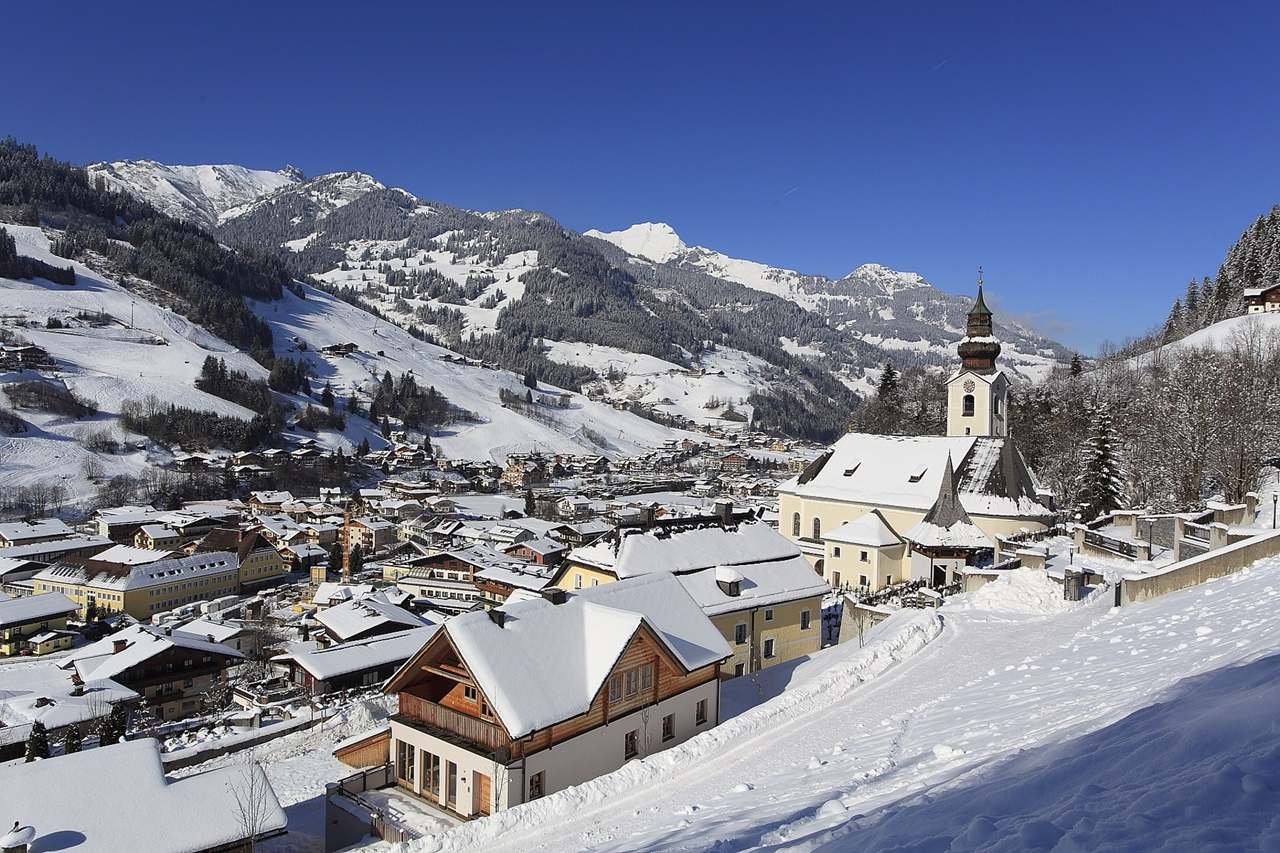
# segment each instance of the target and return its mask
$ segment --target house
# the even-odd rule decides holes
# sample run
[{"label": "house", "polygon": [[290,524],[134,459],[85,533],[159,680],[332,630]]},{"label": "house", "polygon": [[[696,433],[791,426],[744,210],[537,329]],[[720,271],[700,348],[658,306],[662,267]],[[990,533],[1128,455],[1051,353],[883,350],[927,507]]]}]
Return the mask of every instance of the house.
[{"label": "house", "polygon": [[555,566],[568,551],[568,547],[550,538],[539,537],[534,539],[528,540],[510,545],[503,549],[503,553],[543,566]]},{"label": "house", "polygon": [[312,602],[317,608],[321,609],[338,605],[359,598],[367,597],[375,592],[375,587],[371,584],[348,584],[326,581],[317,586]]},{"label": "house", "polygon": [[222,644],[234,649],[249,659],[261,653],[262,631],[250,624],[238,619],[224,618],[215,614],[200,617],[179,625],[175,630],[186,634],[204,638],[209,642]]},{"label": "house", "polygon": [[399,576],[396,582],[398,587],[418,597],[434,601],[455,601],[467,610],[480,600],[500,601],[506,598],[496,585],[487,596],[477,576],[487,569],[504,567],[518,569],[526,566],[526,562],[502,553],[485,544],[479,544],[464,548],[450,550],[408,561],[410,569]]},{"label": "house", "polygon": [[880,589],[904,578],[903,560],[906,555],[907,543],[891,526],[878,509],[872,509],[854,521],[845,523],[825,535],[826,553],[824,564],[824,574],[833,589],[856,588],[866,590]]},{"label": "house", "polygon": [[177,719],[201,712],[204,699],[215,685],[225,684],[225,670],[243,660],[243,655],[231,647],[176,630],[134,625],[78,649],[56,662],[58,668],[74,673],[82,682],[109,679],[135,691],[143,697],[143,704],[160,720]]},{"label": "house", "polygon": [[359,545],[363,554],[367,556],[398,541],[397,527],[394,522],[379,518],[363,517],[351,520],[348,526],[348,548],[353,549]]},{"label": "house", "polygon": [[283,504],[293,502],[295,497],[288,491],[253,491],[247,503],[249,510],[255,514],[279,512]]},{"label": "house", "polygon": [[139,620],[149,620],[153,615],[191,602],[211,599],[235,593],[239,587],[237,557],[231,552],[212,552],[169,558],[138,565],[99,560],[93,557],[68,557],[33,576],[34,592],[60,592],[76,604],[81,619],[96,614],[125,613]]},{"label": "house", "polygon": [[1252,288],[1244,288],[1244,298],[1248,314],[1280,312],[1280,281],[1269,285]]},{"label": "house", "polygon": [[719,722],[719,667],[731,652],[721,636],[672,575],[660,573],[579,593],[524,600],[498,609],[466,613],[448,620],[388,682],[384,692],[398,696],[399,712],[392,716],[390,754],[397,785],[463,818],[488,814],[539,798],[619,768],[628,761],[670,748]]},{"label": "house", "polygon": [[155,524],[143,524],[134,535],[134,547],[150,550],[171,550],[181,545],[182,539],[179,533],[166,525],[157,523]]},{"label": "house", "polygon": [[225,528],[218,528],[207,534],[197,547],[195,553],[222,552],[235,552],[238,564],[238,581],[240,590],[259,589],[282,581],[288,572],[285,559],[266,537],[256,532]]},{"label": "house", "polygon": [[[110,679],[84,681],[53,663],[42,662],[32,666],[0,666],[0,762],[21,756],[23,743],[33,724],[40,721],[54,738],[73,725],[80,725],[82,733],[88,734],[93,723],[108,715],[116,704],[125,704],[126,710],[141,698],[136,692]],[[24,732],[15,745],[10,738],[17,730]]]},{"label": "house", "polygon": [[25,653],[37,655],[70,647],[74,635],[66,630],[67,620],[79,609],[75,603],[60,593],[44,593],[17,598],[0,599],[0,656],[11,656]]},{"label": "house", "polygon": [[137,532],[144,524],[157,522],[164,513],[149,506],[126,506],[97,509],[92,520],[98,534],[115,542],[132,544]]},{"label": "house", "polygon": [[[145,738],[82,751],[55,759],[0,768],[0,790],[5,791],[6,814],[15,816],[46,844],[69,845],[86,853],[97,851],[128,851],[132,853],[208,853],[250,850],[249,838],[262,839],[285,832],[288,820],[260,766],[252,763],[236,764],[176,779],[167,778],[156,739]],[[247,828],[242,804],[254,802]],[[61,849],[42,845],[36,849]]]},{"label": "house", "polygon": [[[996,364],[1002,347],[992,333],[992,317],[979,282],[978,296],[968,315],[966,335],[957,346],[961,365],[944,383],[947,396],[947,428],[945,436],[889,436],[850,432],[793,478],[778,487],[781,532],[800,547],[823,576],[835,581],[825,562],[829,551],[849,543],[826,541],[826,535],[876,509],[882,521],[894,532],[908,531],[924,520],[941,498],[946,470],[951,470],[958,502],[973,525],[990,541],[1026,530],[1044,530],[1055,521],[1052,496],[1042,490],[1008,432],[1007,415],[1008,379]],[[881,576],[935,582],[929,560],[908,559],[909,554],[902,557],[909,570],[881,571]],[[849,566],[841,568],[840,585],[850,585]]]},{"label": "house", "polygon": [[309,650],[299,650],[273,657],[272,661],[287,668],[289,681],[302,687],[307,695],[317,696],[348,689],[379,686],[395,673],[406,660],[420,649],[438,629],[438,625],[421,626]]},{"label": "house", "polygon": [[73,535],[74,531],[59,519],[52,518],[26,522],[14,522],[0,524],[0,548],[8,548],[65,539]]},{"label": "house", "polygon": [[659,522],[654,528],[624,527],[591,545],[573,550],[557,573],[554,584],[567,591],[590,588],[659,572],[671,572],[716,627],[734,652],[721,671],[725,678],[745,675],[817,652],[822,644],[821,615],[823,598],[831,589],[814,571],[799,549],[766,524],[723,510],[721,515]]},{"label": "house", "polygon": [[14,546],[0,551],[0,557],[10,560],[36,561],[50,563],[67,556],[87,556],[101,552],[112,545],[112,540],[100,536],[76,535],[67,538]]},{"label": "house", "polygon": [[330,607],[316,613],[315,618],[323,628],[318,639],[322,646],[360,640],[413,628],[419,628],[428,623],[417,615],[390,601],[381,592]]},{"label": "house", "polygon": [[487,566],[477,571],[474,576],[474,582],[480,591],[487,606],[498,606],[509,600],[513,594],[519,591],[538,594],[551,585],[555,571],[552,566],[512,559],[508,561],[493,561]]}]

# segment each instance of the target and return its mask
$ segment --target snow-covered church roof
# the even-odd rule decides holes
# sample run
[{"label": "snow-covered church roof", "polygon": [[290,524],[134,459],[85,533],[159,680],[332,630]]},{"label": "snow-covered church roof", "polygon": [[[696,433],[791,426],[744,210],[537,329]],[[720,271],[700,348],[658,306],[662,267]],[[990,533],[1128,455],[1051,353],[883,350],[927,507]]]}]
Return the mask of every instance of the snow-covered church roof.
[{"label": "snow-covered church roof", "polygon": [[1007,517],[1047,517],[1053,513],[1037,500],[1036,480],[1011,439],[997,437],[887,436],[852,432],[839,439],[828,454],[813,463],[804,473],[779,487],[779,491],[799,496],[926,511],[935,503],[948,457],[957,461],[955,469],[960,500],[966,511],[973,515]]},{"label": "snow-covered church roof", "polygon": [[993,543],[972,521],[963,506],[956,488],[956,479],[951,459],[947,457],[937,498],[922,520],[907,531],[905,537],[917,545],[928,547],[969,548],[993,548]]}]

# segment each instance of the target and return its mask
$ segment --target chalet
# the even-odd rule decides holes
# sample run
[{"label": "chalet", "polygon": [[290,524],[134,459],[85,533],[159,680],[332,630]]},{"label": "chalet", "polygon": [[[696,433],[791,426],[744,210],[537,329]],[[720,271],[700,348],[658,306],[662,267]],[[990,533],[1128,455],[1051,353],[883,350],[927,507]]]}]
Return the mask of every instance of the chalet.
[{"label": "chalet", "polygon": [[512,560],[511,562],[495,563],[480,570],[475,573],[475,584],[482,594],[485,606],[499,606],[508,601],[521,592],[537,595],[551,585],[554,574],[554,567],[531,563],[520,560]]},{"label": "chalet", "polygon": [[328,345],[320,348],[320,352],[327,355],[338,356],[345,356],[359,351],[359,346],[355,343],[347,342]]},{"label": "chalet", "polygon": [[289,570],[295,572],[307,572],[316,566],[327,566],[330,559],[330,551],[323,546],[304,541],[288,544],[278,549]]},{"label": "chalet", "polygon": [[721,470],[736,471],[743,471],[751,464],[752,458],[745,454],[739,452],[733,451],[720,456],[718,460],[718,464]]},{"label": "chalet", "polygon": [[468,613],[449,619],[389,681],[383,690],[398,697],[399,711],[391,717],[390,757],[397,785],[463,818],[484,815],[539,798],[615,770],[631,760],[671,748],[719,722],[719,667],[731,652],[720,635],[672,575],[661,573],[572,595],[561,594],[509,604],[500,609]]},{"label": "chalet", "polygon": [[98,534],[119,543],[132,543],[137,532],[144,524],[155,523],[164,513],[149,506],[122,506],[98,509],[93,518]]},{"label": "chalet", "polygon": [[274,512],[279,512],[283,504],[296,500],[290,491],[253,491],[247,503],[249,510],[255,514]]},{"label": "chalet", "polygon": [[323,628],[318,640],[324,646],[364,639],[423,626],[427,622],[413,613],[391,602],[381,592],[345,602],[317,612],[315,618]]},{"label": "chalet", "polygon": [[574,547],[588,544],[613,530],[613,524],[597,519],[578,522],[561,524],[548,531],[551,537]]},{"label": "chalet", "polygon": [[261,652],[262,632],[243,620],[226,618],[215,614],[209,614],[181,624],[175,630],[186,634],[204,638],[209,642],[222,644],[234,649],[247,657],[252,657]]},{"label": "chalet", "polygon": [[13,370],[18,371],[26,369],[37,370],[46,370],[56,368],[56,363],[46,350],[41,347],[30,344],[0,344],[0,370]]},{"label": "chalet", "polygon": [[463,602],[467,608],[484,597],[477,580],[477,574],[485,569],[518,564],[525,565],[523,561],[508,556],[486,545],[474,545],[470,547],[450,550],[422,557],[409,561],[410,570],[400,574],[396,581],[399,588],[423,599]]},{"label": "chalet", "polygon": [[60,593],[45,593],[10,599],[0,598],[0,656],[11,656],[21,654],[42,654],[70,647],[73,635],[65,630],[68,618],[76,613],[78,606]]},{"label": "chalet", "polygon": [[[140,699],[139,694],[111,679],[82,681],[74,674],[59,668],[56,662],[41,662],[34,665],[0,667],[0,762],[16,757],[9,752],[12,745],[7,736],[16,730],[29,732],[35,721],[43,724],[51,735],[51,741],[71,725],[81,725],[81,731],[87,733],[96,721],[109,714],[113,706],[123,704],[127,710]],[[23,737],[16,745],[21,749]],[[9,802],[6,791],[5,804]]]},{"label": "chalet", "polygon": [[822,599],[831,589],[814,571],[799,549],[771,528],[749,516],[739,519],[721,504],[723,515],[661,522],[657,529],[623,528],[591,545],[570,552],[554,581],[562,589],[575,590],[659,572],[671,572],[730,644],[734,654],[721,671],[725,677],[742,676],[819,651],[822,640],[821,621]]},{"label": "chalet", "polygon": [[1248,313],[1269,313],[1280,312],[1280,281],[1272,284],[1254,288],[1246,288],[1243,293]]},{"label": "chalet", "polygon": [[331,645],[313,650],[299,650],[272,657],[274,663],[287,668],[290,682],[303,688],[307,695],[315,696],[343,690],[379,686],[396,672],[405,661],[423,647],[440,626],[428,625]]},{"label": "chalet", "polygon": [[226,669],[240,662],[244,655],[231,647],[180,631],[134,625],[74,651],[55,663],[59,668],[72,672],[83,681],[110,679],[141,694],[145,705],[161,720],[175,719],[198,713],[202,706],[202,700],[215,685],[225,682]]},{"label": "chalet", "polygon": [[15,546],[35,544],[65,539],[73,535],[74,531],[59,519],[51,518],[28,522],[16,522],[0,524],[0,548],[10,548]]},{"label": "chalet", "polygon": [[550,538],[540,537],[516,543],[503,548],[503,553],[542,566],[553,566],[559,563],[568,550],[567,546]]},{"label": "chalet", "polygon": [[[125,741],[44,761],[0,768],[0,790],[5,791],[6,814],[18,816],[41,837],[33,850],[66,849],[65,844],[88,850],[115,850],[146,853],[241,851],[254,849],[250,835],[259,840],[284,833],[288,821],[262,768],[252,763],[216,769],[176,779],[166,777],[158,741],[152,739]],[[246,830],[242,804],[253,801],[256,827]],[[90,784],[88,780],[110,780],[103,784]]]}]

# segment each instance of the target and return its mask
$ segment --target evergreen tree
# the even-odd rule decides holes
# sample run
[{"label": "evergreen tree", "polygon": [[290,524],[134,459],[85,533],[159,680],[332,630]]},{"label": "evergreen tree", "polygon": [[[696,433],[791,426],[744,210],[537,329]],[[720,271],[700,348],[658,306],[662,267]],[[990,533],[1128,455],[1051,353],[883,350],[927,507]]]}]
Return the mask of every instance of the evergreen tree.
[{"label": "evergreen tree", "polygon": [[1166,321],[1164,338],[1166,343],[1176,339],[1181,331],[1184,323],[1184,313],[1181,299],[1175,299],[1175,300]]},{"label": "evergreen tree", "polygon": [[110,713],[105,717],[99,719],[98,723],[99,741],[100,745],[105,746],[117,743],[124,738],[126,731],[126,713],[122,704],[117,704],[112,706]]},{"label": "evergreen tree", "polygon": [[1094,408],[1089,434],[1084,447],[1083,466],[1078,481],[1078,513],[1080,522],[1087,522],[1121,506],[1124,499],[1124,482],[1115,453],[1115,436],[1110,413],[1104,404],[1097,404]]},{"label": "evergreen tree", "polygon": [[391,429],[389,419],[384,415],[381,422],[381,433],[383,437],[389,439],[391,434]]},{"label": "evergreen tree", "polygon": [[72,724],[67,729],[64,735],[63,742],[63,750],[64,754],[70,754],[81,751],[82,745],[82,736],[78,724]]},{"label": "evergreen tree", "polygon": [[899,382],[899,376],[891,362],[885,362],[879,381],[877,391],[877,397],[882,401],[889,401],[897,398]]},{"label": "evergreen tree", "polygon": [[1078,377],[1082,375],[1083,371],[1083,365],[1079,353],[1073,353],[1070,364],[1069,372],[1072,377]]},{"label": "evergreen tree", "polygon": [[1197,321],[1199,310],[1199,295],[1198,284],[1195,279],[1191,279],[1188,283],[1186,290],[1184,301],[1184,307],[1186,316],[1188,323],[1193,324]]},{"label": "evergreen tree", "polygon": [[323,406],[332,411],[335,405],[335,397],[331,386],[327,381],[321,393],[320,401]]},{"label": "evergreen tree", "polygon": [[362,437],[362,438],[356,449],[357,456],[362,457],[370,452],[370,446],[367,437]]},{"label": "evergreen tree", "polygon": [[37,720],[33,724],[26,746],[25,761],[32,762],[38,759],[47,759],[50,755],[50,745],[47,731],[43,722]]},{"label": "evergreen tree", "polygon": [[537,377],[531,368],[524,373],[523,384],[530,389],[537,389],[538,386]]},{"label": "evergreen tree", "polygon": [[536,510],[536,504],[533,492],[531,489],[526,489],[524,496],[524,514],[528,517],[534,517]]},{"label": "evergreen tree", "polygon": [[350,555],[350,573],[355,574],[362,570],[364,561],[363,547],[358,543],[351,548]]}]

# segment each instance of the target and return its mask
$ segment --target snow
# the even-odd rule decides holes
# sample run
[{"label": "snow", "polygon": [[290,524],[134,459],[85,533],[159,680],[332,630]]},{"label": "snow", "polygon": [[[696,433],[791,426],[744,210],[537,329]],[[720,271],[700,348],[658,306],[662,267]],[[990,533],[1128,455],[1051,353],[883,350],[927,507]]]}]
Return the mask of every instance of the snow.
[{"label": "snow", "polygon": [[1063,596],[1063,587],[1050,579],[1042,569],[1019,568],[1002,572],[997,579],[986,584],[973,593],[958,601],[957,606],[991,611],[1035,615],[1052,615],[1077,607],[1079,603],[1066,601]]},{"label": "snow", "polygon": [[800,554],[798,547],[764,523],[743,522],[734,529],[713,524],[685,530],[652,532],[632,528],[619,530],[590,545],[573,549],[568,559],[588,565],[608,569],[621,579],[658,571],[669,571],[679,574],[697,569],[744,565],[787,559]]},{"label": "snow", "polygon": [[890,527],[877,510],[873,510],[866,513],[856,520],[842,524],[824,536],[825,541],[880,547],[899,544],[902,540]]},{"label": "snow", "polygon": [[[129,850],[133,853],[177,853],[215,848],[243,837],[236,796],[246,797],[253,776],[262,784],[262,770],[256,766],[228,767],[176,781],[165,779],[156,740],[144,739],[91,749],[54,759],[0,769],[0,790],[5,790],[5,806],[37,831],[34,851],[73,848],[84,852]],[[259,808],[263,809],[260,833],[285,829],[286,818],[269,786],[262,786]]]},{"label": "snow", "polygon": [[1060,850],[1259,849],[1258,833],[1271,838],[1277,745],[1273,723],[1280,628],[1272,613],[1280,600],[1280,559],[1269,559],[1231,576],[1116,610],[1106,594],[1054,613],[1016,611],[1002,595],[998,610],[948,603],[938,613],[900,612],[870,632],[866,649],[851,643],[827,649],[792,667],[777,667],[724,685],[725,696],[756,693],[756,706],[672,750],[627,765],[613,774],[419,842],[412,849],[449,851],[706,849],[897,850],[1026,849],[1059,835]]},{"label": "snow", "polygon": [[[713,616],[826,595],[831,591],[804,556],[798,554],[789,558],[705,569],[678,575],[679,582],[708,616]],[[738,595],[728,595],[719,585],[723,578],[736,577],[740,584]]]},{"label": "snow", "polygon": [[148,160],[131,160],[92,164],[85,168],[91,179],[102,176],[110,189],[124,191],[146,200],[168,215],[210,228],[218,224],[220,215],[228,209],[244,204],[267,192],[299,182],[300,177],[296,171],[287,169],[278,171],[256,170],[233,164],[205,165],[167,165]]},{"label": "snow", "polygon": [[[112,678],[172,648],[185,649],[230,658],[243,658],[242,654],[232,647],[207,640],[203,637],[182,632],[139,625],[133,625],[75,650],[58,662],[57,666],[64,670],[74,668],[78,675],[85,680]],[[126,643],[122,651],[115,651],[116,643]]]},{"label": "snow", "polygon": [[672,259],[688,248],[672,227],[665,223],[644,222],[633,225],[619,231],[607,232],[591,229],[584,232],[584,236],[594,237],[612,243],[630,254],[662,263]]},{"label": "snow", "polygon": [[1178,351],[1193,348],[1206,348],[1220,351],[1229,349],[1234,342],[1248,336],[1258,334],[1274,336],[1280,333],[1280,313],[1257,313],[1228,318],[1196,331],[1172,343],[1148,353],[1131,358],[1128,363],[1135,368],[1141,368],[1164,351]]},{"label": "snow", "polygon": [[[108,704],[137,699],[138,693],[108,678],[85,680],[82,691],[77,696],[71,675],[46,658],[38,662],[9,665],[0,668],[0,721],[9,727],[41,721],[49,730],[103,716],[109,709]],[[44,699],[51,700],[43,704],[36,703]]]},{"label": "snow", "polygon": [[78,609],[77,605],[61,593],[52,592],[9,599],[0,599],[0,627],[12,625],[21,625],[27,622],[69,615]]},{"label": "snow", "polygon": [[379,593],[327,608],[316,613],[315,618],[333,636],[342,640],[347,640],[370,631],[378,630],[390,625],[397,625],[415,628],[422,627],[426,622],[411,612],[389,602]]},{"label": "snow", "polygon": [[6,543],[6,547],[16,544],[21,544],[43,538],[63,538],[72,534],[72,530],[61,519],[51,518],[28,521],[6,523],[0,524],[0,539]]}]

